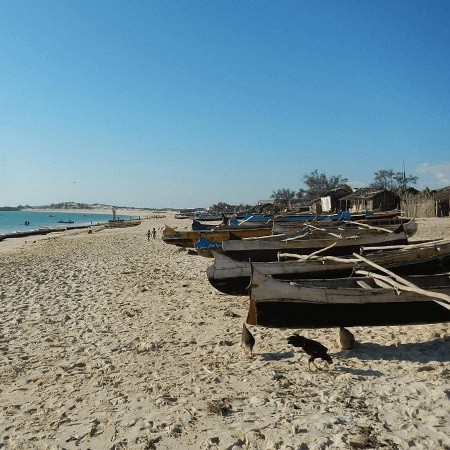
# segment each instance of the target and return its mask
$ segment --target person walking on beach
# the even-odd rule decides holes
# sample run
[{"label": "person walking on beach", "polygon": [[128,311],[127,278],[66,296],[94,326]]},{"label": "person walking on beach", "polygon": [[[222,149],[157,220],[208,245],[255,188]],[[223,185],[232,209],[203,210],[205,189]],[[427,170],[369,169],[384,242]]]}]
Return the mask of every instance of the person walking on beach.
[{"label": "person walking on beach", "polygon": [[150,239],[151,232],[152,231],[148,230],[147,234],[148,242]]},{"label": "person walking on beach", "polygon": [[153,228],[152,233],[153,239],[156,239],[156,230],[157,229]]}]

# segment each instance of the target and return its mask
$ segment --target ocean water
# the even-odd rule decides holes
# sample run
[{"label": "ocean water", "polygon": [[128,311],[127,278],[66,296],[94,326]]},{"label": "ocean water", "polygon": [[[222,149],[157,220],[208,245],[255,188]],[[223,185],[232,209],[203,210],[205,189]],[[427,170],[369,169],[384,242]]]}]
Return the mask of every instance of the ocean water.
[{"label": "ocean water", "polygon": [[[54,228],[64,226],[70,227],[105,223],[112,219],[112,214],[97,214],[64,212],[18,211],[0,211],[0,234],[9,234],[15,232],[19,232],[36,230],[42,227],[50,227]],[[130,219],[131,216],[123,216],[115,215],[119,219]],[[70,224],[58,223],[60,220],[65,221],[74,221]],[[25,222],[29,222],[29,225],[25,225]]]}]

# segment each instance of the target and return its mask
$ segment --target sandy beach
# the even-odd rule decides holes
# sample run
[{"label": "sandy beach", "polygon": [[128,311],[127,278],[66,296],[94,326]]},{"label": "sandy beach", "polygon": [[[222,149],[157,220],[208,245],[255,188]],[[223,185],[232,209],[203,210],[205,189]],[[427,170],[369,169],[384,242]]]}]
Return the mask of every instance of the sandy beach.
[{"label": "sandy beach", "polygon": [[[286,343],[293,331],[249,327],[256,338],[253,358],[244,355],[241,349],[241,329],[247,313],[247,299],[219,294],[207,281],[205,271],[212,261],[161,242],[163,224],[189,228],[191,221],[175,219],[170,212],[163,218],[146,219],[137,227],[58,233],[45,237],[7,240],[0,243],[1,360],[0,371],[0,449],[290,449],[301,450],[332,449],[450,449],[450,347],[449,324],[392,327],[352,328],[359,346],[349,351],[340,351],[337,329],[298,330],[328,347],[334,362],[329,371],[309,372],[306,354]],[[450,218],[418,219],[418,232],[412,240],[450,237]],[[158,238],[147,240],[147,229],[157,228]]]}]

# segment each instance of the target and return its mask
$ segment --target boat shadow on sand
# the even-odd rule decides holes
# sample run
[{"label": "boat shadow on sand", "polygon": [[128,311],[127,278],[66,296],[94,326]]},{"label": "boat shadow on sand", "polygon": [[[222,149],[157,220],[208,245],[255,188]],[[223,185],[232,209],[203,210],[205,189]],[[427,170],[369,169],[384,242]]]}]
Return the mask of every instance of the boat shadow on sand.
[{"label": "boat shadow on sand", "polygon": [[341,372],[342,373],[348,373],[356,376],[363,377],[380,377],[384,375],[386,375],[382,372],[377,370],[346,367],[339,366],[341,367],[337,367],[337,371]]},{"label": "boat shadow on sand", "polygon": [[356,358],[362,361],[375,361],[379,360],[390,361],[407,361],[420,363],[441,362],[450,362],[450,351],[449,338],[438,338],[427,342],[411,343],[400,343],[396,345],[385,345],[374,343],[360,343],[352,350],[341,351],[334,353],[341,361],[352,358]]},{"label": "boat shadow on sand", "polygon": [[[339,372],[348,373],[359,376],[367,376],[378,377],[383,375],[383,372],[377,370],[351,367],[347,367],[345,361],[358,359],[361,361],[407,361],[425,364],[432,363],[442,363],[450,361],[450,347],[448,338],[441,338],[420,343],[409,343],[394,345],[383,345],[375,343],[358,343],[354,349],[350,350],[334,352],[329,353],[335,360],[339,362],[336,368]],[[261,354],[261,358],[265,361],[274,361],[287,360],[295,357],[298,352],[290,351],[280,351]],[[436,366],[426,365],[418,370],[434,370]]]}]

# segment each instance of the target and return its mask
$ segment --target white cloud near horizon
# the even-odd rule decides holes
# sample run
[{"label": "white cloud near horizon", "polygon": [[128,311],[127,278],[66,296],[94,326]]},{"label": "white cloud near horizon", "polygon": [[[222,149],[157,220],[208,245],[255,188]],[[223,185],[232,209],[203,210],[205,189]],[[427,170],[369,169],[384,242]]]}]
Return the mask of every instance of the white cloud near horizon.
[{"label": "white cloud near horizon", "polygon": [[444,187],[450,184],[450,162],[445,162],[440,164],[432,165],[426,163],[422,164],[418,167],[417,172],[422,175],[427,175],[431,185],[431,183],[441,185],[437,187]]}]

